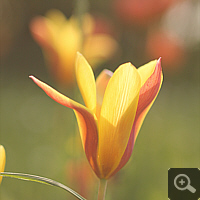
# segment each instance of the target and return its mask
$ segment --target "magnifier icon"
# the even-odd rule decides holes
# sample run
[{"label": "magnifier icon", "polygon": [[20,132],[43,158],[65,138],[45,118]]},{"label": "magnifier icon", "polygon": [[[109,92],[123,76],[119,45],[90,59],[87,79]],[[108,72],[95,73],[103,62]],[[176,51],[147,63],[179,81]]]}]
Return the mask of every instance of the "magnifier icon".
[{"label": "magnifier icon", "polygon": [[[192,193],[195,193],[196,191],[196,189],[190,185],[191,182],[189,177],[187,175],[183,174],[180,174],[176,176],[174,180],[174,184],[177,189],[182,191],[187,189],[188,190]],[[180,184],[177,184],[178,183]]]}]

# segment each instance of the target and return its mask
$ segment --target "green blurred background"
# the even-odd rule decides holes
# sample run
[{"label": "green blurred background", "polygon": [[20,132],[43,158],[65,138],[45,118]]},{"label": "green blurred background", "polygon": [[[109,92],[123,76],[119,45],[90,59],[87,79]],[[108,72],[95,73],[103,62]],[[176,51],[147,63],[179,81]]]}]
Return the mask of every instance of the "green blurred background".
[{"label": "green blurred background", "polygon": [[[163,86],[153,107],[147,116],[141,130],[135,146],[131,160],[115,177],[108,181],[106,200],[137,199],[145,199],[156,200],[167,199],[167,179],[168,169],[174,167],[200,167],[199,155],[200,151],[200,119],[199,114],[200,108],[199,93],[200,41],[199,37],[200,33],[199,1],[191,1],[175,0],[167,7],[146,24],[142,24],[139,17],[132,21],[121,17],[120,12],[123,8],[117,9],[115,4],[121,0],[99,1],[90,0],[89,12],[107,19],[111,25],[113,34],[119,44],[119,49],[115,56],[100,66],[95,72],[96,77],[103,68],[114,70],[122,63],[130,61],[137,67],[151,60],[162,56],[164,76]],[[82,151],[75,118],[73,111],[56,103],[44,94],[28,77],[31,74],[35,75],[51,85],[57,86],[48,75],[42,53],[40,48],[33,39],[30,33],[29,26],[30,20],[37,15],[45,15],[46,11],[52,8],[60,9],[68,18],[75,11],[75,1],[65,0],[52,1],[48,0],[39,1],[9,0],[0,0],[1,21],[0,28],[1,37],[0,42],[1,69],[0,74],[0,142],[5,147],[7,156],[6,163],[6,171],[29,173],[48,177],[70,186],[79,193],[78,188],[69,177],[71,172],[67,165],[72,161],[76,162],[79,158],[86,159],[83,153],[77,155],[77,151]],[[5,200],[34,200],[76,199],[60,189],[39,184],[4,178],[0,190],[0,199]],[[160,29],[169,31],[174,34],[181,45],[174,51],[172,47],[160,41],[148,50],[147,46],[149,33],[158,33]],[[93,174],[94,178],[92,184],[85,183],[89,188],[91,195],[88,195],[88,199],[95,199],[98,188],[98,181]],[[82,102],[78,90],[74,91],[61,91],[67,95],[75,96],[76,100]],[[152,7],[156,7],[156,1],[152,1]],[[74,147],[74,140],[78,140],[78,145]],[[157,49],[157,54],[150,53]],[[124,1],[127,6],[129,1]],[[73,139],[76,135],[78,139]]]}]

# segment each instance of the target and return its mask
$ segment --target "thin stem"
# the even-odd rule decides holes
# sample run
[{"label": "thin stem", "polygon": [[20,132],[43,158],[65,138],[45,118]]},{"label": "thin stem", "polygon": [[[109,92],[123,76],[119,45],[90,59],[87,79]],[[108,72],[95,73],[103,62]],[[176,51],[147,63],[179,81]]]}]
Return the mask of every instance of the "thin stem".
[{"label": "thin stem", "polygon": [[107,185],[107,180],[105,179],[100,179],[99,187],[98,194],[98,200],[105,200],[105,197]]}]

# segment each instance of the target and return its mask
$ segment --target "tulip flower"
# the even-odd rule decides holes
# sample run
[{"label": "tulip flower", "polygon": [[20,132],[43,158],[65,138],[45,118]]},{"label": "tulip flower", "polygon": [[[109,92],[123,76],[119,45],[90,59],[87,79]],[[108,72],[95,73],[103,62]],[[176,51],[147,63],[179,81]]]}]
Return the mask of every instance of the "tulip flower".
[{"label": "tulip flower", "polygon": [[83,146],[87,158],[93,170],[100,179],[108,179],[115,174],[126,164],[130,157],[140,128],[147,113],[151,107],[160,89],[162,82],[162,78],[161,59],[152,61],[144,65],[137,69],[130,63],[123,64],[118,67],[113,74],[108,70],[103,70],[95,82],[94,74],[91,67],[84,57],[78,52],[76,62],[76,79],[85,104],[85,106],[78,103],[60,93],[45,83],[32,76],[29,77],[50,97],[57,102],[74,110],[78,123]]},{"label": "tulip flower", "polygon": [[[0,147],[0,173],[4,171],[6,158],[5,150],[3,146],[1,144]],[[2,180],[2,176],[0,176],[0,184]]]},{"label": "tulip flower", "polygon": [[85,55],[87,59],[95,65],[99,64],[100,62],[104,61],[113,56],[117,48],[117,44],[115,40],[109,34],[103,33],[95,33],[95,20],[88,14],[83,15],[82,24],[81,26],[79,19],[73,16],[68,20],[59,10],[52,10],[47,13],[46,17],[38,17],[34,18],[30,24],[30,29],[33,37],[43,50],[45,57],[47,61],[50,73],[57,82],[63,85],[72,86],[75,82],[75,60],[77,51],[81,51]]}]

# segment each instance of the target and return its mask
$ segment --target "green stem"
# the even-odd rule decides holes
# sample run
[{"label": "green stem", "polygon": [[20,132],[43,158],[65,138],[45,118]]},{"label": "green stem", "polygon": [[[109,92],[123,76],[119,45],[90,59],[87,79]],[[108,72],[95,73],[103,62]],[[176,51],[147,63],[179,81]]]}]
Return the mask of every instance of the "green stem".
[{"label": "green stem", "polygon": [[99,187],[98,194],[98,200],[105,200],[105,197],[107,185],[107,180],[105,179],[100,179]]}]

